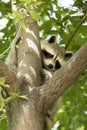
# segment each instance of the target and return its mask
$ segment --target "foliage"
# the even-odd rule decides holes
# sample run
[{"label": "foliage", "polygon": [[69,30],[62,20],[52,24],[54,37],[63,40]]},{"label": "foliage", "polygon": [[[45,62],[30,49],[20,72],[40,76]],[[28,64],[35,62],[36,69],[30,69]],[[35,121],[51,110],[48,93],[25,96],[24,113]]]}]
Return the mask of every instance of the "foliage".
[{"label": "foliage", "polygon": [[7,123],[8,125],[7,121],[7,117],[5,107],[5,103],[3,97],[2,99],[1,91],[1,87],[0,90],[0,130],[7,130]]},{"label": "foliage", "polygon": [[8,88],[11,87],[7,84],[5,84],[5,78],[4,77],[0,77],[0,86],[5,87],[3,88]]},{"label": "foliage", "polygon": [[[24,8],[28,14],[29,12],[33,19],[38,20],[41,40],[46,38],[50,35],[55,35],[57,36],[57,40],[60,44],[64,46],[68,45],[66,50],[71,50],[75,52],[86,42],[87,38],[87,16],[86,18],[87,12],[87,1],[85,0],[74,0],[74,2],[72,6],[67,8],[58,5],[58,0],[17,0],[17,2],[18,6]],[[86,125],[87,119],[87,71],[84,71],[78,78],[73,86],[62,96],[62,100],[60,104],[59,110],[54,119],[54,125],[57,121],[58,129],[59,130],[86,130],[87,128],[87,123]],[[18,14],[19,13],[15,12],[14,11],[12,15],[11,6],[11,2],[5,3],[1,1],[0,2],[0,52],[0,57],[4,60],[7,55],[9,48],[10,44],[15,36],[15,30],[13,20],[13,18],[16,18],[16,23],[20,21],[21,26],[25,29],[24,25],[25,26],[23,22],[24,17],[22,13]],[[1,95],[0,96],[0,130],[7,130],[7,121],[4,103],[4,101]],[[6,24],[2,25],[1,21],[4,17],[4,20],[7,20]],[[85,17],[83,21],[81,20]],[[4,80],[1,82],[4,83]],[[57,130],[57,128],[53,129]]]},{"label": "foliage", "polygon": [[[86,12],[85,10],[87,9],[86,7],[87,3],[86,1],[82,1],[83,5],[84,3],[84,8],[82,8],[82,3],[80,7],[78,7],[80,2],[78,1],[80,0],[76,0],[73,5],[72,7],[68,8],[66,8],[58,6],[57,2],[52,1],[53,4],[50,5],[50,1],[49,3],[45,5],[45,7],[44,11],[40,12],[42,13],[42,17],[40,21],[40,30],[42,33],[42,37],[43,35],[45,39],[49,34],[52,35],[54,34],[57,35],[58,39],[58,42],[61,44],[67,44],[69,39],[71,36],[74,30],[75,30],[82,19],[85,14],[86,16]],[[83,20],[83,24],[81,24],[74,36],[70,43],[71,45],[67,48],[70,50],[77,51],[82,44],[82,43],[86,42],[87,34],[85,30],[84,32],[84,28],[87,29],[87,22],[86,24],[87,19],[87,17],[84,22]],[[50,22],[50,27],[49,25]],[[79,4],[76,4],[77,3]]]},{"label": "foliage", "polygon": [[54,119],[54,124],[57,120],[58,122],[56,123],[59,123],[58,130],[86,130],[87,128],[87,118],[86,118],[87,116],[87,71],[83,73],[85,73],[86,73],[85,75],[83,74],[83,77],[82,75],[78,77],[78,78],[74,84],[62,97],[62,102],[60,102],[60,106],[59,110],[56,115]]},{"label": "foliage", "polygon": [[[11,13],[11,3],[9,2],[10,3],[5,3],[1,1],[0,2],[0,15],[1,13],[0,18],[0,54],[2,54],[8,47],[11,42],[11,41],[14,37],[15,32],[14,34],[15,29],[14,28],[14,24],[12,20],[8,18],[7,14],[10,13]],[[6,53],[1,57],[0,58],[4,59],[4,56],[5,58],[7,53]],[[7,19],[7,23],[6,21]]]}]

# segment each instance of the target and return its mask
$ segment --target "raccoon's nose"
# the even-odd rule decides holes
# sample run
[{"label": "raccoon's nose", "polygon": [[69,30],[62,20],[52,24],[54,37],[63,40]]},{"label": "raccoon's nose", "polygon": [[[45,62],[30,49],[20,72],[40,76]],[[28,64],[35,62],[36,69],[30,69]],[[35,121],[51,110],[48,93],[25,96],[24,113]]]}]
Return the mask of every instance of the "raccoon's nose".
[{"label": "raccoon's nose", "polygon": [[50,63],[48,66],[49,69],[52,69],[53,67],[52,63],[51,65]]}]

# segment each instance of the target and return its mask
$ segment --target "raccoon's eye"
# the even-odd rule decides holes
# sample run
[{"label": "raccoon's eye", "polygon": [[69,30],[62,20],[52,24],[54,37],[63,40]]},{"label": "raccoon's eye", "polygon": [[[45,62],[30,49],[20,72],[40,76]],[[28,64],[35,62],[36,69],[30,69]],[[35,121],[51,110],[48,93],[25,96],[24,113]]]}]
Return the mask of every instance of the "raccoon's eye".
[{"label": "raccoon's eye", "polygon": [[55,66],[56,70],[57,69],[61,68],[61,65],[57,59]]},{"label": "raccoon's eye", "polygon": [[47,58],[53,58],[53,55],[48,52],[44,50],[42,50],[43,55]]}]

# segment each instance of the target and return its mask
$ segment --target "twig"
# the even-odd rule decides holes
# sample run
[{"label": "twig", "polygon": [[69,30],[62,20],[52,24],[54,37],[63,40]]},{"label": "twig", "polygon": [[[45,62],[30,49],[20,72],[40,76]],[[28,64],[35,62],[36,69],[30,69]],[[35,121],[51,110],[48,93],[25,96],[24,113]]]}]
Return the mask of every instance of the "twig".
[{"label": "twig", "polygon": [[65,47],[65,51],[67,49],[70,43],[74,37],[76,33],[80,27],[87,17],[87,14],[85,15],[84,16],[80,22],[79,23],[75,30],[73,31],[69,39],[68,40],[68,41]]}]

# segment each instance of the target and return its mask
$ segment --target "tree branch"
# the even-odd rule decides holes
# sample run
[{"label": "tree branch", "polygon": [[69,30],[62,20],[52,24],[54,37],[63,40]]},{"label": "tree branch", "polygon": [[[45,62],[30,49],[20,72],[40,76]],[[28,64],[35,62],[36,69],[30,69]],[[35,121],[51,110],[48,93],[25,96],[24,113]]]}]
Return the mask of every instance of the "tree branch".
[{"label": "tree branch", "polygon": [[68,40],[67,45],[66,43],[65,49],[67,49],[70,43],[74,37],[76,33],[80,27],[87,17],[87,13],[81,20],[75,29],[72,33]]},{"label": "tree branch", "polygon": [[9,91],[13,91],[16,92],[16,91],[19,86],[19,82],[14,72],[10,69],[8,67],[3,61],[0,61],[0,77],[5,77],[6,81],[6,83],[10,85],[10,87]]},{"label": "tree branch", "polygon": [[66,91],[75,80],[77,77],[81,72],[82,71],[87,67],[87,42],[85,45],[81,47],[81,50],[80,48],[69,61],[60,69],[56,72],[55,73],[52,78],[47,81],[41,88],[40,90],[41,94],[41,100],[44,100],[45,107],[47,107],[44,109],[49,109],[47,108],[51,109],[50,108],[55,101]]}]

